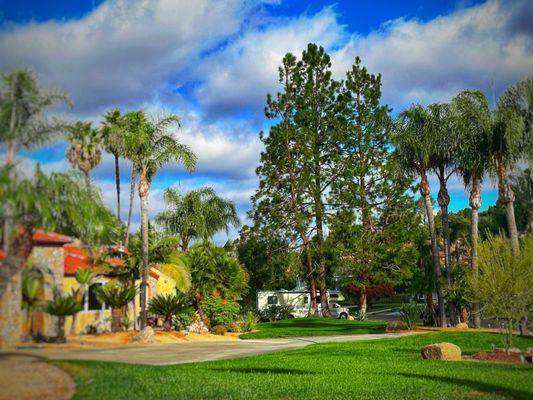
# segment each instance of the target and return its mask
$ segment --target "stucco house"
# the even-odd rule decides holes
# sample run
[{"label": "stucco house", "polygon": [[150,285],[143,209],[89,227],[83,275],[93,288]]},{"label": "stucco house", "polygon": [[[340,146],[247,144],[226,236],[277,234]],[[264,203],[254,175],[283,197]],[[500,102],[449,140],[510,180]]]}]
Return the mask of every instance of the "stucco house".
[{"label": "stucco house", "polygon": [[[98,301],[94,291],[96,287],[114,279],[114,275],[93,266],[87,250],[80,242],[70,237],[56,233],[38,230],[33,233],[34,247],[27,264],[36,268],[41,272],[41,282],[38,297],[41,302],[52,300],[55,289],[66,294],[79,287],[75,275],[78,268],[92,268],[97,274],[96,280],[90,287],[84,298],[83,310],[77,314],[75,332],[83,333],[88,325],[103,321],[111,316],[111,309]],[[148,300],[158,294],[165,294],[174,293],[175,283],[173,279],[156,269],[150,267],[148,279],[147,296]],[[56,318],[41,311],[36,311],[33,315],[33,330],[48,336],[56,336]],[[106,259],[106,263],[112,269],[124,267],[126,249],[114,246]],[[137,316],[140,308],[139,293],[135,299],[135,306],[130,305],[127,314],[132,321]],[[66,333],[71,331],[72,318],[68,316],[65,326]],[[23,321],[20,334],[25,335],[29,326]],[[139,286],[140,280],[134,283]]]}]

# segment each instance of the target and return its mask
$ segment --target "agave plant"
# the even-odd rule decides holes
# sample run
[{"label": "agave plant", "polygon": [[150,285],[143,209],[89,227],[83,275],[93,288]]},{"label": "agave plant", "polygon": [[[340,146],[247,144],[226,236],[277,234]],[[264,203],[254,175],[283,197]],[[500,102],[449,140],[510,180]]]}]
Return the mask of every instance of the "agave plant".
[{"label": "agave plant", "polygon": [[189,298],[182,293],[176,292],[175,294],[163,295],[158,295],[150,300],[148,309],[149,313],[159,316],[164,317],[164,323],[163,325],[165,330],[170,330],[172,326],[172,316],[189,311],[191,308],[191,303]]},{"label": "agave plant", "polygon": [[58,317],[57,326],[57,333],[56,342],[61,343],[66,343],[65,332],[65,320],[66,316],[74,315],[76,313],[80,311],[81,307],[80,303],[72,296],[66,296],[56,295],[53,300],[49,301],[45,304],[44,311],[47,313]]},{"label": "agave plant", "polygon": [[134,285],[124,285],[113,282],[108,282],[108,283],[97,288],[96,287],[95,293],[98,300],[102,303],[104,303],[112,308],[112,331],[115,332],[122,330],[123,308],[134,299],[137,291]]}]

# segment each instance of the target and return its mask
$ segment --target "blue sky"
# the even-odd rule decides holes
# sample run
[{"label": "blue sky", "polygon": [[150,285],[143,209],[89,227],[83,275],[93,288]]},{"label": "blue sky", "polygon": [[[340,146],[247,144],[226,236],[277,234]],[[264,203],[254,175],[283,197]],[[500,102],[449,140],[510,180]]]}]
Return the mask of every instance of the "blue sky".
[{"label": "blue sky", "polygon": [[[5,71],[17,66],[29,65],[36,71],[43,85],[63,88],[73,97],[74,108],[55,110],[65,118],[90,120],[99,123],[103,112],[116,106],[124,110],[143,108],[156,116],[171,111],[181,116],[183,125],[176,133],[178,139],[190,145],[200,158],[198,170],[191,176],[175,165],[165,168],[156,179],[150,200],[152,216],[163,208],[162,190],[169,185],[186,190],[203,185],[213,186],[224,196],[235,201],[243,219],[250,206],[249,198],[258,183],[254,173],[262,147],[258,137],[258,132],[269,128],[262,113],[266,95],[277,90],[277,67],[286,51],[300,54],[308,42],[315,42],[325,47],[332,57],[334,75],[340,79],[358,55],[370,71],[383,75],[383,100],[397,112],[415,102],[448,101],[459,89],[483,89],[490,98],[533,71],[533,2],[517,0],[464,1],[366,1],[197,0],[193,1],[166,0],[60,1],[0,0],[0,70]],[[19,159],[22,166],[40,162],[46,170],[68,170],[69,166],[64,157],[65,143],[58,142],[37,151],[21,153]],[[107,156],[93,174],[109,205],[114,206],[112,159]],[[453,210],[467,207],[468,201],[460,181],[454,178],[450,183]],[[492,182],[488,179],[484,189],[484,207],[494,203],[496,198]],[[128,186],[129,165],[122,163],[123,188]],[[434,193],[438,187],[433,179]]]}]

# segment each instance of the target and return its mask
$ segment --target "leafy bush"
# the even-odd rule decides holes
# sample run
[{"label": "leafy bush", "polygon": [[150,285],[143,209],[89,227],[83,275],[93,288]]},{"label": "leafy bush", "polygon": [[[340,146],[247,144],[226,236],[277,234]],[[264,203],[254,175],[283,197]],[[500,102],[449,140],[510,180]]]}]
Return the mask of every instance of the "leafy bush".
[{"label": "leafy bush", "polygon": [[97,334],[99,330],[99,324],[97,323],[90,323],[85,326],[85,334],[92,335]]},{"label": "leafy bush", "polygon": [[240,314],[234,324],[232,324],[232,332],[249,332],[255,330],[256,326],[257,326],[258,318],[255,312],[249,311],[243,314]]},{"label": "leafy bush", "polygon": [[415,303],[405,303],[400,308],[400,317],[401,321],[405,324],[406,328],[410,330],[415,329],[420,318],[421,309],[419,305]]},{"label": "leafy bush", "polygon": [[260,312],[260,320],[272,322],[273,321],[287,319],[291,318],[291,314],[293,313],[293,307],[288,305],[272,305]]},{"label": "leafy bush", "polygon": [[236,320],[238,314],[239,308],[238,304],[232,301],[224,300],[218,296],[207,296],[202,301],[202,307],[208,318],[211,326],[221,325],[229,329],[234,321]]},{"label": "leafy bush", "polygon": [[226,334],[228,330],[227,329],[225,326],[221,325],[217,325],[211,328],[211,333],[215,334],[216,335],[220,335],[222,336]]},{"label": "leafy bush", "polygon": [[187,329],[189,325],[193,322],[192,319],[192,315],[189,313],[181,313],[174,316],[172,321],[174,330],[178,331],[185,330]]},{"label": "leafy bush", "polygon": [[148,310],[150,313],[164,318],[164,326],[166,330],[170,330],[173,324],[172,321],[172,317],[177,314],[184,312],[190,309],[190,299],[185,295],[177,291],[175,294],[163,295],[158,295],[151,299],[149,303]]}]

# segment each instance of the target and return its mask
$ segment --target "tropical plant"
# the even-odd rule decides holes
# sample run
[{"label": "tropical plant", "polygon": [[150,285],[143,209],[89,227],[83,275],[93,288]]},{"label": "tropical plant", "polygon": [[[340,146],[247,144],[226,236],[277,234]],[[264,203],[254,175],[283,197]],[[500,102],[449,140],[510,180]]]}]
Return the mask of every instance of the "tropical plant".
[{"label": "tropical plant", "polygon": [[155,296],[149,301],[148,312],[154,315],[163,317],[164,319],[163,325],[165,330],[170,330],[172,327],[172,318],[176,315],[190,311],[191,302],[189,297],[180,292],[176,292],[175,294],[159,295]]},{"label": "tropical plant", "polygon": [[[79,267],[76,271],[75,276],[76,282],[78,283],[78,287],[72,290],[72,297],[76,299],[81,306],[83,306],[83,301],[86,294],[89,288],[94,281],[96,277],[96,273],[92,272],[90,268],[83,269]],[[76,329],[77,313],[73,315],[70,333],[71,335],[75,335]]]},{"label": "tropical plant", "polygon": [[255,330],[257,326],[258,321],[258,317],[256,313],[257,312],[249,311],[247,312],[239,315],[236,322],[239,326],[240,332],[250,332]]},{"label": "tropical plant", "polygon": [[235,205],[232,201],[219,197],[213,189],[208,187],[204,187],[190,191],[184,195],[180,194],[177,189],[167,188],[164,193],[164,198],[167,209],[156,216],[156,222],[162,226],[168,232],[179,237],[180,241],[179,245],[182,251],[186,252],[191,241],[196,240],[207,240],[211,238],[218,232],[223,230],[229,232],[230,225],[237,226],[240,222],[237,213]]},{"label": "tropical plant", "polygon": [[173,135],[167,132],[170,125],[178,123],[178,118],[172,115],[157,121],[151,121],[143,111],[126,113],[124,117],[126,130],[130,137],[126,145],[125,153],[139,175],[139,183],[138,190],[141,208],[142,267],[140,292],[141,314],[141,330],[146,326],[146,295],[147,277],[149,265],[148,220],[148,197],[151,184],[158,170],[164,166],[173,163],[181,163],[189,171],[195,170],[196,162],[196,157],[188,146],[178,142]]},{"label": "tropical plant", "polygon": [[101,163],[101,138],[99,130],[92,128],[92,122],[86,122],[78,121],[73,125],[68,127],[68,137],[69,145],[66,152],[67,159],[73,167],[79,170],[84,174],[86,187],[90,187],[90,172]]},{"label": "tropical plant", "polygon": [[237,303],[223,299],[219,296],[205,296],[202,301],[202,308],[209,320],[211,326],[223,326],[227,329],[230,329],[232,324],[234,323],[238,315],[239,307]]},{"label": "tropical plant", "polygon": [[[489,160],[489,142],[491,122],[490,108],[484,94],[480,91],[462,91],[452,99],[452,108],[453,128],[458,134],[459,139],[454,151],[454,156],[457,162],[458,170],[463,179],[465,186],[470,189],[469,202],[471,210],[470,236],[471,254],[471,267],[474,275],[478,275],[478,263],[477,256],[479,237],[479,210],[482,201],[481,194],[481,186],[482,180],[488,168]],[[473,302],[474,327],[479,328],[481,324],[478,302]]]},{"label": "tropical plant", "polygon": [[216,294],[225,299],[234,300],[247,290],[248,274],[241,264],[225,249],[207,242],[192,247],[187,253],[191,275],[192,287],[196,309],[203,320],[209,320],[203,309],[202,302],[205,296]]},{"label": "tropical plant", "polygon": [[33,336],[33,313],[39,305],[38,293],[41,286],[41,273],[34,267],[23,269],[22,278],[22,308],[26,310],[26,325],[30,336]]},{"label": "tropical plant", "polygon": [[63,343],[66,342],[65,331],[65,320],[66,316],[74,315],[76,313],[81,310],[81,306],[76,299],[71,296],[66,296],[56,295],[53,300],[47,302],[44,307],[44,311],[49,314],[57,317],[57,335],[55,340],[59,343]]},{"label": "tropical plant", "polygon": [[428,133],[427,127],[429,118],[429,113],[425,108],[419,105],[415,105],[399,114],[397,122],[395,132],[392,139],[393,144],[395,148],[394,152],[398,160],[404,171],[409,174],[418,175],[420,179],[420,183],[419,190],[424,202],[426,214],[426,220],[429,230],[431,242],[431,249],[433,268],[436,279],[436,289],[438,301],[439,317],[439,322],[441,326],[446,327],[446,316],[444,302],[443,292],[440,281],[441,273],[439,254],[439,248],[432,201],[430,193],[430,187],[428,177],[428,173],[431,167],[431,138]]},{"label": "tropical plant", "polygon": [[[8,329],[9,325],[21,326],[21,313],[22,287],[20,283],[20,275],[33,248],[32,232],[38,228],[50,231],[58,231],[77,238],[91,245],[97,245],[112,242],[116,220],[102,202],[100,193],[94,189],[87,190],[84,186],[79,174],[67,173],[53,173],[47,176],[37,167],[34,178],[29,179],[15,180],[8,177],[6,185],[1,188],[3,202],[10,205],[13,221],[20,226],[11,243],[11,250],[7,255],[0,270],[0,313],[6,323],[0,326],[0,346],[14,343],[19,340],[18,332]],[[6,175],[0,172],[0,179],[4,179]]]},{"label": "tropical plant", "polygon": [[531,311],[533,307],[533,288],[531,284],[533,280],[533,236],[529,235],[523,238],[521,245],[522,251],[516,252],[510,240],[502,236],[492,236],[479,245],[479,275],[470,281],[472,296],[481,304],[481,310],[485,316],[495,318],[499,321],[505,321],[505,341],[506,347],[511,347],[513,334],[519,323],[524,318],[531,317]]},{"label": "tropical plant", "polygon": [[172,320],[174,330],[179,331],[185,330],[189,327],[192,322],[192,314],[190,313],[181,313],[176,315],[175,314]]},{"label": "tropical plant", "polygon": [[226,326],[222,325],[216,325],[211,328],[211,333],[215,335],[218,335],[222,336],[226,334],[228,330]]},{"label": "tropical plant", "polygon": [[125,151],[125,134],[123,128],[122,116],[119,109],[115,109],[107,112],[104,116],[104,121],[101,128],[101,136],[104,149],[114,157],[114,163],[115,181],[117,197],[117,218],[120,222],[120,213],[121,209],[120,196],[120,172],[119,157],[123,156]]},{"label": "tropical plant", "polygon": [[104,285],[98,286],[95,290],[96,297],[100,303],[103,303],[112,308],[112,331],[115,332],[122,330],[123,308],[127,306],[135,297],[137,290],[133,284],[121,284],[111,281]]},{"label": "tropical plant", "polygon": [[411,330],[415,329],[420,318],[421,308],[419,304],[411,302],[412,303],[407,303],[402,305],[399,310],[400,314],[400,319],[405,325],[407,329]]},{"label": "tropical plant", "polygon": [[274,321],[287,319],[291,318],[292,312],[293,314],[294,307],[289,305],[271,305],[261,311],[259,316],[262,321],[266,321],[270,322]]}]

